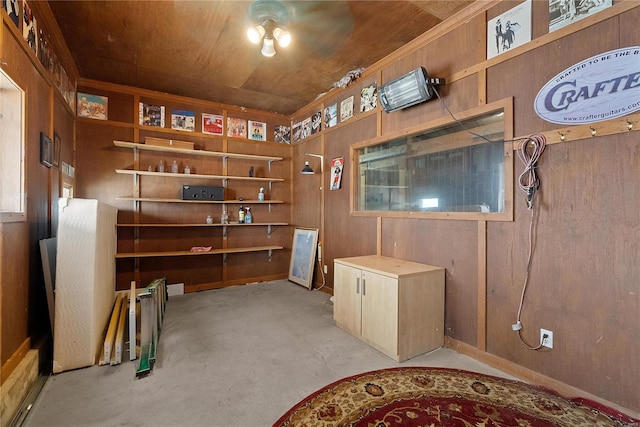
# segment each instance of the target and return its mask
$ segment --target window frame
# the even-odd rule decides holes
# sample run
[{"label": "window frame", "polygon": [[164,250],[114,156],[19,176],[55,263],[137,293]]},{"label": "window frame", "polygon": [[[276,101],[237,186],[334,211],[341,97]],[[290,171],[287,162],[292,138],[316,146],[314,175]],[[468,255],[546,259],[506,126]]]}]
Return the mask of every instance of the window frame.
[{"label": "window frame", "polygon": [[[15,182],[19,181],[19,204],[18,209],[5,210],[0,210],[0,222],[2,223],[26,221],[27,217],[26,175],[26,91],[23,85],[19,84],[16,79],[9,75],[7,70],[0,68],[0,80],[6,79],[19,93],[20,99],[20,104],[19,142],[20,146],[19,151],[20,162],[19,178],[12,176],[9,178],[9,182]],[[6,178],[4,174],[7,173],[7,168],[2,167],[0,173],[4,182]],[[0,209],[3,209],[3,204],[0,204]],[[7,147],[0,148],[4,151]]]},{"label": "window frame", "polygon": [[423,133],[439,128],[455,124],[456,120],[449,115],[406,129],[352,144],[350,148],[351,177],[350,188],[350,212],[352,216],[375,217],[415,218],[461,220],[506,221],[513,221],[514,178],[513,143],[513,99],[511,97],[454,114],[458,122],[489,114],[493,112],[502,110],[504,114],[503,120],[504,126],[504,185],[505,191],[503,212],[454,212],[410,211],[361,210],[357,207],[360,194],[359,169],[358,165],[359,151],[364,148]]}]

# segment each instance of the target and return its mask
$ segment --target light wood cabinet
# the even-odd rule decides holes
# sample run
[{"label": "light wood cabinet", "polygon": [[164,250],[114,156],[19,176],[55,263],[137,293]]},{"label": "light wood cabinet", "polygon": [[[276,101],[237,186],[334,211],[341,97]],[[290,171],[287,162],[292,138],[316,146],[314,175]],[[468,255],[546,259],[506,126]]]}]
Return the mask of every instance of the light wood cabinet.
[{"label": "light wood cabinet", "polygon": [[444,340],[444,268],[437,267],[381,256],[362,256],[334,260],[334,320],[338,326],[399,362],[443,346]]}]

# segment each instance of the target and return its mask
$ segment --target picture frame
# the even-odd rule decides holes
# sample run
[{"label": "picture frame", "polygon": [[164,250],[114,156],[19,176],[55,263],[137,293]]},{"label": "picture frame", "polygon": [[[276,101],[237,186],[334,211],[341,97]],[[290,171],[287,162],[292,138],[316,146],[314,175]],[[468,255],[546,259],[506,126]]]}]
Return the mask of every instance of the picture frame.
[{"label": "picture frame", "polygon": [[305,287],[311,291],[313,284],[313,274],[318,238],[318,229],[308,228],[296,228],[294,232],[288,280]]},{"label": "picture frame", "polygon": [[53,158],[52,165],[57,168],[60,166],[60,162],[61,146],[62,144],[60,135],[56,132],[54,130],[53,149]]},{"label": "picture frame", "polygon": [[53,160],[53,149],[51,140],[45,133],[41,132],[40,135],[40,162],[44,165],[49,168],[52,166]]},{"label": "picture frame", "polygon": [[205,113],[202,113],[202,133],[207,134],[223,136],[223,116],[221,115]]},{"label": "picture frame", "polygon": [[176,109],[172,109],[171,129],[176,130],[191,132],[195,132],[195,113],[192,111]]},{"label": "picture frame", "polygon": [[252,140],[261,141],[266,141],[266,137],[267,127],[266,123],[257,121],[249,120],[248,125],[249,132],[248,139]]},{"label": "picture frame", "polygon": [[353,117],[354,113],[354,97],[353,95],[341,101],[340,108],[340,122],[343,122]]}]

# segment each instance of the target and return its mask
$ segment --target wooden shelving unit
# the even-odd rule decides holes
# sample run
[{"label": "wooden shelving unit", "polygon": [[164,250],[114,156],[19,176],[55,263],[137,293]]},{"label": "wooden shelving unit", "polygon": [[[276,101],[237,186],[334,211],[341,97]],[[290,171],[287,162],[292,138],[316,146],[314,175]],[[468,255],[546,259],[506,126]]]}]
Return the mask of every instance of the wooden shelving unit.
[{"label": "wooden shelving unit", "polygon": [[[134,150],[134,159],[138,158],[139,150],[192,156],[211,157],[220,158],[224,163],[226,172],[226,162],[230,159],[261,161],[267,162],[271,171],[271,162],[282,161],[283,157],[267,156],[189,149],[142,144],[124,141],[114,140],[113,144],[117,147]],[[165,179],[204,179],[221,181],[226,188],[228,181],[244,181],[268,183],[270,190],[272,183],[286,181],[282,178],[238,176],[201,174],[190,174],[128,169],[115,169],[116,174],[131,175],[134,180],[134,191],[140,193],[139,177],[147,177]],[[213,249],[205,252],[179,251],[144,251],[124,252],[115,254],[117,259],[163,257],[222,255],[225,264],[227,254],[234,254],[267,251],[270,261],[273,250],[282,250],[283,246],[273,245],[237,247],[226,247]],[[286,222],[233,223],[225,224],[217,223],[213,224],[199,223],[135,223],[118,224],[117,227],[124,228],[129,227],[135,230],[134,239],[139,239],[137,230],[141,228],[222,227],[224,241],[227,241],[228,227],[267,227],[267,238],[271,237],[273,226],[288,226]],[[185,200],[172,198],[144,197],[134,196],[117,197],[117,200],[131,201],[135,203],[134,210],[138,212],[140,203],[214,204],[226,206],[227,204],[262,205],[268,205],[271,213],[271,205],[285,203],[281,200]]]}]

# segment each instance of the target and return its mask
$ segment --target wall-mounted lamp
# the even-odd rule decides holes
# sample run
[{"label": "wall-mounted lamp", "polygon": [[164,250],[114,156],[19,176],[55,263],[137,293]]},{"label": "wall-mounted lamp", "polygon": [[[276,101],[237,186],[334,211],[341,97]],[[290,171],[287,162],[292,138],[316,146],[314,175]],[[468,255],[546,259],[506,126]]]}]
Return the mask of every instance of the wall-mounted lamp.
[{"label": "wall-mounted lamp", "polygon": [[[310,166],[308,161],[305,161],[305,165],[301,171],[302,174],[313,174],[315,173],[313,169]],[[316,157],[320,158],[321,163],[320,164],[320,168],[322,174],[324,172],[323,167],[323,156],[321,155],[309,153],[305,153],[305,155]]]},{"label": "wall-mounted lamp", "polygon": [[409,107],[428,100],[432,98],[434,92],[432,87],[436,85],[444,84],[446,80],[439,78],[429,78],[424,67],[420,67],[394,80],[380,86],[378,90],[378,95],[384,111],[388,113]]}]

